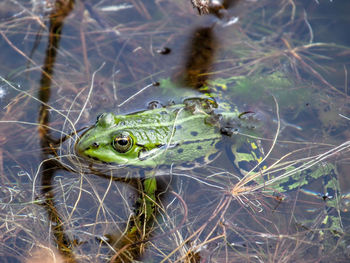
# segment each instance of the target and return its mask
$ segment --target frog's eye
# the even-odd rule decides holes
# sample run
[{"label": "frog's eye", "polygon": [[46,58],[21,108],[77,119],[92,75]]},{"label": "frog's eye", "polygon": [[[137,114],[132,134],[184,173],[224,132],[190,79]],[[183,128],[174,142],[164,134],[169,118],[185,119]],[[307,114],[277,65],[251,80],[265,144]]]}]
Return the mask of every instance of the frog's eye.
[{"label": "frog's eye", "polygon": [[125,153],[130,150],[133,144],[132,138],[128,135],[124,134],[119,134],[121,135],[117,135],[113,140],[113,144],[112,142],[113,147],[117,152],[121,153]]}]

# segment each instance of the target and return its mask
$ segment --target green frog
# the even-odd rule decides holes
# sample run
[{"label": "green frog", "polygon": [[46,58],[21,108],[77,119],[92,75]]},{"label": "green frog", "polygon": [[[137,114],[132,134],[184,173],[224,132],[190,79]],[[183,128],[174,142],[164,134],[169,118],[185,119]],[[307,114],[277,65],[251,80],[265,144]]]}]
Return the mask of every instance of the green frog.
[{"label": "green frog", "polygon": [[[137,219],[129,233],[135,233],[140,226],[136,224],[148,223],[155,209],[157,183],[155,177],[156,168],[174,166],[184,169],[191,169],[197,166],[204,166],[212,162],[224,152],[228,155],[237,171],[243,176],[252,172],[251,168],[256,168],[253,172],[257,174],[266,169],[263,150],[259,142],[236,134],[237,127],[255,131],[258,122],[252,118],[250,112],[240,112],[237,107],[224,104],[218,104],[213,98],[189,98],[179,104],[157,107],[142,111],[124,115],[116,115],[112,113],[106,113],[99,116],[95,124],[81,136],[75,147],[77,154],[92,163],[99,163],[108,167],[134,167],[145,168],[147,172],[146,178],[143,182],[145,197],[141,200],[144,204],[142,212],[144,214],[143,219]],[[334,166],[328,163],[327,168],[319,167],[304,170],[271,185],[267,188],[277,192],[283,192],[306,186],[310,181],[323,177],[327,188],[324,195],[319,195],[334,208],[339,202],[337,194],[339,190],[339,185],[336,179]],[[272,179],[267,176],[258,177],[249,184],[264,184],[263,180]],[[331,222],[340,233],[340,221],[336,219]],[[289,171],[295,168],[289,166]],[[327,219],[331,218],[326,215]]]},{"label": "green frog", "polygon": [[[108,167],[122,167],[157,168],[165,166],[174,166],[181,169],[188,169],[209,164],[223,153],[227,154],[235,169],[243,176],[249,173],[257,173],[263,171],[267,165],[262,161],[264,157],[263,149],[259,140],[250,139],[251,136],[236,135],[238,130],[244,130],[252,136],[259,126],[259,122],[252,112],[240,112],[237,107],[224,104],[219,104],[211,98],[190,98],[184,100],[182,104],[158,107],[125,115],[116,115],[112,113],[105,113],[99,116],[94,126],[84,133],[76,144],[75,148],[78,155],[95,164],[101,164]],[[302,172],[297,171],[292,175],[275,183],[271,186],[278,192],[290,191],[326,175],[332,174],[331,179],[334,184],[335,167],[328,163],[326,167],[317,165],[312,169],[306,169]],[[272,179],[270,174],[264,178],[258,177],[254,181],[259,184],[264,183],[261,179]],[[338,185],[331,187],[327,180],[327,187],[335,189]],[[297,167],[288,166],[288,170],[292,170]],[[256,171],[251,171],[254,167]]]}]

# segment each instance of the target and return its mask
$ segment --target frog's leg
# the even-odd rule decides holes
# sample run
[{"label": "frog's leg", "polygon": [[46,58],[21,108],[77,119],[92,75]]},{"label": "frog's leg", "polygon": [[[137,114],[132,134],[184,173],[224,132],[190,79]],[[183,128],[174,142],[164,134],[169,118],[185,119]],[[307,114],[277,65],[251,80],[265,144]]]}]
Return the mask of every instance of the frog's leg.
[{"label": "frog's leg", "polygon": [[154,215],[156,211],[156,199],[157,183],[156,178],[154,174],[154,170],[152,170],[152,171],[146,174],[146,179],[143,180],[142,204],[143,208],[141,213],[144,213],[144,220],[147,225],[149,225],[151,219]]},{"label": "frog's leg", "polygon": [[[256,168],[255,172],[258,172],[260,170],[266,169],[266,165],[263,161],[264,155],[262,148],[259,141],[252,140],[248,138],[244,138],[244,140],[236,141],[230,148],[226,150],[227,155],[233,164],[234,168],[240,172],[243,176],[254,168]],[[261,182],[256,182],[259,183]]]},{"label": "frog's leg", "polygon": [[153,170],[151,171],[146,171],[144,178],[140,180],[138,188],[139,193],[139,197],[137,201],[135,212],[131,224],[130,222],[131,227],[128,234],[133,234],[137,232],[139,233],[140,240],[139,241],[147,239],[147,234],[152,226],[153,222],[152,217],[153,219],[156,212],[156,199],[157,183],[155,175]]},{"label": "frog's leg", "polygon": [[[346,208],[341,211],[341,199],[347,199],[339,193],[341,193],[335,165],[328,163],[321,163],[303,171],[297,172],[290,176],[283,179],[268,187],[282,194],[282,193],[299,190],[303,193],[314,196],[324,202],[324,208],[320,210],[317,216],[307,222],[301,222],[295,219],[298,224],[309,230],[312,235],[312,240],[317,240],[325,253],[336,246],[341,245],[345,248],[343,223],[342,221]],[[266,165],[262,162],[264,154],[256,141],[247,139],[239,144],[236,144],[231,147],[231,157],[235,166],[239,169],[241,173],[247,172],[254,167],[264,170]],[[308,185],[318,180],[322,181],[323,189],[322,193],[318,193],[308,190]],[[254,179],[255,183],[259,184],[263,183],[272,178],[259,176]],[[293,170],[297,167],[288,167],[289,170]]]},{"label": "frog's leg", "polygon": [[138,190],[139,196],[137,200],[134,214],[129,219],[126,230],[121,238],[118,239],[113,245],[117,252],[118,253],[114,256],[117,261],[112,262],[132,262],[141,258],[145,248],[145,244],[149,238],[150,234],[152,231],[154,224],[155,213],[157,212],[156,207],[156,200],[157,182],[153,171],[146,171],[148,172],[141,171],[140,177],[144,179],[136,178],[126,181]]},{"label": "frog's leg", "polygon": [[338,249],[345,251],[347,245],[344,238],[345,234],[343,223],[343,218],[346,213],[341,211],[341,203],[342,199],[339,182],[337,176],[337,171],[335,166],[330,163],[324,163],[314,166],[307,170],[307,174],[303,173],[307,182],[313,182],[311,180],[322,179],[323,191],[320,193],[308,190],[305,184],[301,189],[301,193],[303,193],[321,200],[324,202],[324,209],[320,210],[317,216],[311,220],[303,222],[296,220],[299,225],[307,226],[311,234],[311,239],[317,242],[324,253]]}]

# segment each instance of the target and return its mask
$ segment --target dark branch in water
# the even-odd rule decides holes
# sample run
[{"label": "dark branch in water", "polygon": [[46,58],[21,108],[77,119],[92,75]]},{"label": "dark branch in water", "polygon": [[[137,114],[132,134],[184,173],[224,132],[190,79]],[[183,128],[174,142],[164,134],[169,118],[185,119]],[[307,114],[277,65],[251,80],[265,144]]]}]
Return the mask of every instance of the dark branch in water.
[{"label": "dark branch in water", "polygon": [[60,254],[65,257],[66,262],[77,262],[72,252],[72,247],[74,242],[69,239],[65,233],[64,226],[60,216],[55,206],[52,180],[53,180],[55,172],[59,167],[56,161],[50,159],[47,157],[55,152],[52,146],[56,141],[51,137],[49,128],[50,120],[48,104],[51,94],[52,78],[54,71],[54,67],[61,37],[61,34],[65,19],[73,9],[74,5],[74,0],[57,0],[55,4],[55,8],[50,17],[49,37],[45,60],[42,70],[42,76],[40,82],[40,87],[38,97],[42,103],[40,107],[38,120],[39,124],[39,134],[43,161],[42,170],[42,192],[45,198],[44,206],[52,223],[52,231],[56,239],[56,241]]}]

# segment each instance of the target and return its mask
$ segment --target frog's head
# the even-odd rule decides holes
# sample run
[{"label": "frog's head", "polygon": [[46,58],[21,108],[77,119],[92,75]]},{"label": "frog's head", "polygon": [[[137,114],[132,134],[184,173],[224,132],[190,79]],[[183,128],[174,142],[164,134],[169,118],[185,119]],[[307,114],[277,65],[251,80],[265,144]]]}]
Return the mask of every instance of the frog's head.
[{"label": "frog's head", "polygon": [[123,125],[123,120],[118,116],[111,113],[103,114],[97,119],[97,121],[95,125],[82,135],[75,148],[78,155],[87,159],[92,159],[104,163],[111,163],[119,165],[125,165],[130,164],[137,165],[140,160],[140,155],[145,149],[144,145],[137,144],[137,138],[134,136],[132,127]]}]

